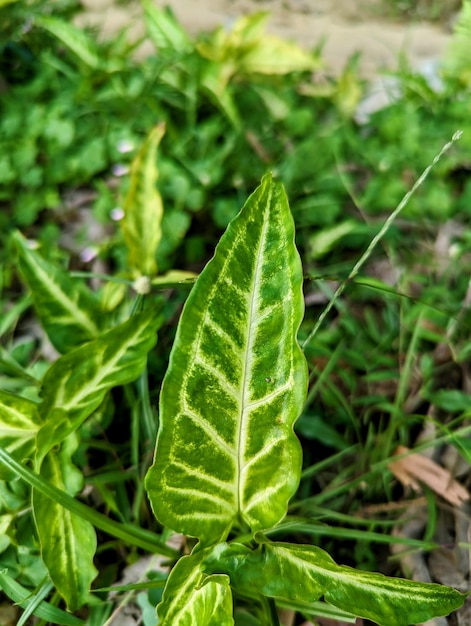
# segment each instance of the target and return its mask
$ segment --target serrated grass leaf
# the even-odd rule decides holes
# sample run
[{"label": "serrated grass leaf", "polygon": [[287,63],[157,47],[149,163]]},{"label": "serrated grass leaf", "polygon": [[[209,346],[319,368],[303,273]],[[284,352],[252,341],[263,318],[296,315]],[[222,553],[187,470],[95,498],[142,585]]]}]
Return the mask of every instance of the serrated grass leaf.
[{"label": "serrated grass leaf", "polygon": [[158,606],[158,614],[161,626],[192,626],[198,624],[206,626],[232,626],[234,622],[233,618],[232,595],[228,577],[224,575],[208,575],[202,571],[201,566],[206,552],[201,551],[180,559],[173,569],[167,581],[162,601]]},{"label": "serrated grass leaf", "polygon": [[157,189],[158,172],[157,163],[157,149],[166,129],[163,124],[158,124],[150,133],[132,164],[131,168],[129,189],[124,204],[124,217],[121,224],[123,234],[128,250],[128,263],[134,274],[149,276],[154,276],[157,272],[156,253],[161,237],[161,225],[163,214],[163,205],[161,196]]},{"label": "serrated grass leaf", "polygon": [[230,576],[232,585],[242,592],[257,592],[269,597],[313,603],[323,596],[325,600],[340,609],[375,622],[383,626],[405,626],[422,623],[435,617],[447,615],[463,604],[466,596],[453,589],[442,585],[421,583],[358,570],[336,564],[327,552],[315,546],[280,543],[265,543],[256,550],[249,550],[242,545],[217,546],[205,562],[208,573],[225,573]]},{"label": "serrated grass leaf", "polygon": [[294,242],[294,224],[283,187],[266,176],[222,237],[212,258],[197,280],[184,307],[160,396],[160,423],[154,463],[146,478],[146,486],[154,512],[163,524],[175,530],[199,538],[206,546],[225,538],[233,525],[255,530],[272,527],[285,516],[288,501],[298,487],[301,465],[301,448],[292,426],[302,410],[307,384],[306,362],[296,340],[297,331],[303,315],[302,276],[301,264]]},{"label": "serrated grass leaf", "polygon": [[162,319],[153,308],[133,316],[129,320],[102,334],[102,336],[59,358],[46,373],[42,387],[43,401],[39,407],[45,423],[38,433],[37,441],[38,451],[37,468],[45,454],[78,428],[84,420],[100,405],[108,391],[113,387],[128,383],[138,378],[145,366],[148,352],[155,344],[157,337],[156,333]]},{"label": "serrated grass leaf", "polygon": [[59,352],[64,353],[81,344],[98,337],[102,329],[102,323],[103,313],[95,296],[84,284],[70,277],[67,273],[44,259],[28,247],[24,238],[17,232],[13,236],[18,251],[20,272],[25,282],[31,291],[34,305],[44,328],[51,342]]}]

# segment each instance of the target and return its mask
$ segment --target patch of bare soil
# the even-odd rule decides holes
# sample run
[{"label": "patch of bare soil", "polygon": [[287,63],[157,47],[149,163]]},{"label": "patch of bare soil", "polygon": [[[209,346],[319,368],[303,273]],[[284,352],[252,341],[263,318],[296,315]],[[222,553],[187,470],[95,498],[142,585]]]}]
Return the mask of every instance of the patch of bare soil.
[{"label": "patch of bare soil", "polygon": [[[404,24],[394,23],[376,18],[379,13],[378,6],[383,0],[302,0],[166,0],[165,2],[155,1],[157,6],[169,5],[185,28],[192,34],[222,25],[230,26],[238,16],[260,10],[271,12],[269,31],[295,41],[309,49],[316,47],[320,41],[324,41],[324,57],[331,72],[339,73],[350,56],[356,52],[361,52],[360,70],[365,77],[370,77],[383,69],[397,67],[398,56],[404,52],[413,67],[419,69],[423,66],[438,59],[443,54],[450,37],[449,25],[438,26],[423,22]],[[139,2],[120,3],[115,0],[82,0],[86,10],[80,21],[97,27],[105,35],[110,35],[124,27],[128,27],[130,36],[136,37],[144,33],[142,11]]]}]

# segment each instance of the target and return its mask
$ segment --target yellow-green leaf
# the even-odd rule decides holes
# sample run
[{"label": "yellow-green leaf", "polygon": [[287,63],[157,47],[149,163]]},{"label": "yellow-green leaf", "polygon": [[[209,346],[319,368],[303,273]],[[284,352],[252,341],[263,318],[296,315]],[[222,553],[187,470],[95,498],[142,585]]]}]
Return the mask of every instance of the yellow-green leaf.
[{"label": "yellow-green leaf", "polygon": [[50,263],[28,247],[27,243],[23,236],[17,232],[13,236],[18,251],[20,272],[25,282],[31,291],[34,305],[44,328],[51,342],[59,352],[66,352],[83,343],[99,336],[103,325],[103,315],[98,302],[93,293],[80,281],[71,277],[67,272]]},{"label": "yellow-green leaf", "polygon": [[161,626],[232,626],[234,622],[232,614],[232,595],[228,577],[224,575],[207,575],[201,568],[205,554],[203,550],[180,559],[172,571],[167,581],[162,601],[158,606],[158,613]]},{"label": "yellow-green leaf", "polygon": [[166,129],[163,124],[158,124],[151,132],[132,164],[131,168],[129,189],[124,204],[124,217],[121,222],[122,230],[128,250],[128,261],[131,271],[136,275],[154,276],[157,272],[156,253],[161,237],[161,224],[163,213],[162,199],[157,187],[158,174],[157,161],[157,149]]},{"label": "yellow-green leaf", "polygon": [[323,596],[326,601],[342,610],[373,621],[382,626],[405,626],[422,623],[434,617],[447,615],[462,605],[466,596],[451,588],[435,584],[428,584],[390,577],[337,565],[327,552],[315,546],[273,542],[263,543],[255,551],[236,544],[217,546],[205,560],[206,573],[227,573],[234,588],[246,593],[258,593],[265,596],[312,604]]},{"label": "yellow-green leaf", "polygon": [[182,314],[160,397],[160,423],[154,463],[146,478],[146,485],[154,513],[162,523],[177,531],[199,538],[205,544],[212,544],[226,537],[232,527],[256,530],[273,526],[285,516],[288,501],[297,489],[301,465],[301,448],[292,426],[302,410],[307,384],[307,366],[296,337],[304,310],[301,263],[294,242],[294,225],[283,186],[266,176],[222,237],[214,255],[195,283]]},{"label": "yellow-green leaf", "polygon": [[[17,460],[21,461],[28,456],[32,456],[35,449],[35,440],[37,432],[42,424],[36,403],[11,393],[0,390],[0,447],[9,451]],[[10,480],[13,474],[4,466],[0,464],[0,480]]]},{"label": "yellow-green leaf", "polygon": [[125,384],[137,378],[145,367],[148,352],[154,346],[157,337],[156,332],[162,320],[155,310],[151,309],[132,316],[129,320],[102,334],[99,339],[94,340],[58,359],[47,372],[42,385],[43,403],[39,406],[44,423],[38,433],[36,467],[38,468],[44,455],[53,447],[78,428],[82,423],[100,404],[109,390],[113,387]]},{"label": "yellow-green leaf", "polygon": [[[92,525],[87,521],[75,515],[53,500],[34,489],[32,502],[35,522],[41,546],[41,555],[57,590],[64,599],[69,610],[74,611],[88,601],[90,586],[97,573],[93,563],[96,547],[96,535]],[[72,495],[76,494],[81,485],[82,479],[81,475],[71,462],[70,458],[77,445],[73,435],[62,447],[59,453],[46,456],[41,467],[41,477],[50,484]]]}]

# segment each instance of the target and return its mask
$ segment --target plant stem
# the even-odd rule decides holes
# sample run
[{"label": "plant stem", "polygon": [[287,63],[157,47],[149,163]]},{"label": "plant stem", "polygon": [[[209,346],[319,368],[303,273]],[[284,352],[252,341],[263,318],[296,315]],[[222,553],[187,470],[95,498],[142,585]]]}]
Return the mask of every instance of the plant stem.
[{"label": "plant stem", "polygon": [[373,251],[389,229],[396,218],[402,211],[408,203],[412,196],[423,183],[432,169],[440,159],[461,136],[463,131],[458,130],[453,135],[451,140],[445,144],[439,152],[417,180],[413,186],[404,196],[394,211],[390,214],[377,234],[373,238],[365,251],[352,269],[349,275],[339,286],[318,319],[314,327],[302,344],[303,350],[307,346],[316,334],[329,313],[330,312],[350,281],[355,277],[366,262],[370,257]]}]

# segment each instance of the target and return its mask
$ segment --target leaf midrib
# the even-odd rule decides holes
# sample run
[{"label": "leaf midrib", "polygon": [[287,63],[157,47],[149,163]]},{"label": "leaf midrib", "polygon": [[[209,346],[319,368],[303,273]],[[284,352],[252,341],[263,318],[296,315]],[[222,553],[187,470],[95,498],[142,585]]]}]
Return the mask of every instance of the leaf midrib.
[{"label": "leaf midrib", "polygon": [[[250,386],[252,367],[252,351],[256,333],[254,331],[255,319],[258,318],[256,311],[257,294],[259,293],[260,280],[262,261],[262,252],[268,226],[267,220],[263,218],[263,223],[256,252],[255,269],[253,276],[253,284],[250,296],[249,312],[247,323],[248,329],[245,356],[242,366],[242,388],[240,414],[236,436],[237,453],[236,458],[237,506],[237,510],[241,515],[243,498],[241,477],[244,469],[244,460],[242,450],[242,444],[246,437],[248,417],[247,417],[251,404],[249,393],[250,393]],[[270,192],[267,199],[265,205],[270,206],[272,193]]]}]

